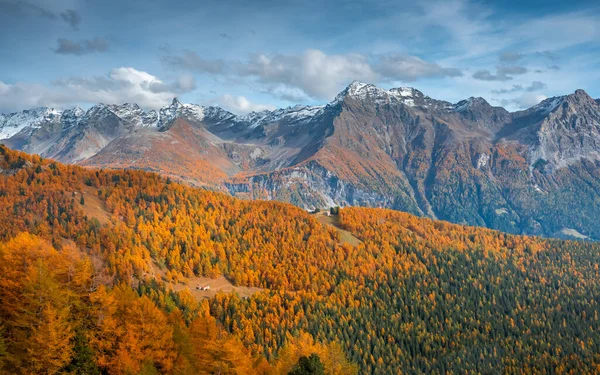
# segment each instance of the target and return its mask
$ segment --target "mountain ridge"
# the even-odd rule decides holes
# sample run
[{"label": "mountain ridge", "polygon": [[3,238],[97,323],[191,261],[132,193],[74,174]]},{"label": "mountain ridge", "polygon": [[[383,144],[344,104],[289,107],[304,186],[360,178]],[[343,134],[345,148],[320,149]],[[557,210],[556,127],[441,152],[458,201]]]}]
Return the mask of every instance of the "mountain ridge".
[{"label": "mountain ridge", "polygon": [[[489,104],[485,99],[472,97],[453,104],[431,98],[416,89],[403,87],[386,90],[373,85],[354,81],[330,103],[320,106],[296,106],[239,116],[218,107],[206,107],[181,103],[176,97],[170,105],[156,111],[145,111],[135,104],[113,105],[98,104],[87,111],[78,110],[66,111],[39,110],[40,121],[22,121],[23,126],[17,133],[12,126],[10,136],[1,141],[10,147],[71,163],[107,168],[128,168],[155,171],[190,184],[228,192],[245,198],[282,200],[307,208],[350,205],[385,207],[463,224],[485,226],[510,232],[562,237],[565,232],[600,239],[600,225],[592,222],[600,213],[598,205],[600,186],[596,176],[600,174],[600,104],[581,89],[567,95],[547,99],[529,109],[513,112]],[[582,215],[574,217],[572,207],[580,207]],[[0,118],[20,119],[14,114]]]},{"label": "mountain ridge", "polygon": [[[42,120],[47,115],[60,118],[62,114],[66,113],[80,117],[91,111],[106,108],[124,119],[136,113],[150,120],[150,124],[157,127],[163,126],[176,115],[178,110],[187,109],[198,114],[198,119],[203,118],[199,110],[219,111],[236,118],[240,121],[254,122],[270,115],[280,114],[284,115],[302,110],[313,113],[328,106],[334,106],[347,96],[361,99],[386,97],[391,100],[395,100],[411,106],[419,106],[413,102],[415,98],[446,104],[445,108],[460,111],[465,109],[466,105],[485,105],[495,108],[504,108],[497,106],[491,106],[483,97],[470,97],[453,103],[443,100],[433,99],[414,87],[401,87],[386,89],[380,88],[375,85],[354,80],[331,101],[322,105],[305,105],[299,104],[270,110],[254,111],[244,115],[236,115],[218,106],[207,106],[189,103],[182,103],[178,97],[173,97],[172,103],[157,110],[153,109],[147,111],[141,108],[138,104],[126,102],[121,104],[113,104],[99,103],[90,107],[87,111],[78,106],[62,110],[51,107],[39,107],[13,112],[0,113],[0,130],[12,126],[14,122],[21,121],[21,128],[30,125],[32,121],[22,118],[31,113],[31,119]],[[583,94],[600,104],[600,99],[593,99],[583,89],[577,89],[573,94],[551,97],[527,109],[512,112],[504,110],[509,113],[516,113],[533,109],[540,106],[544,103],[562,99]],[[4,133],[0,132],[0,139],[10,138]]]}]

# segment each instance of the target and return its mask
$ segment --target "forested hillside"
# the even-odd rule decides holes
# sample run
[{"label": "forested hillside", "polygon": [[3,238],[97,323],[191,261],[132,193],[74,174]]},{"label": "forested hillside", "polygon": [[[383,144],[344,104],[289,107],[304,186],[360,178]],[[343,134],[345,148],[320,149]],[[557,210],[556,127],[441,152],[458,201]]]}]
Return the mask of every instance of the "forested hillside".
[{"label": "forested hillside", "polygon": [[[486,229],[456,225],[389,210],[358,208],[341,209],[339,216],[341,226],[363,241],[355,246],[341,242],[338,232],[297,207],[282,203],[241,201],[222,194],[187,187],[146,172],[93,170],[66,165],[0,147],[0,320],[0,362],[3,373],[129,373],[288,374],[303,355],[317,354],[329,374],[363,374],[592,373],[600,371],[600,333],[598,329],[600,245],[589,242],[568,242],[510,235]],[[238,285],[264,288],[246,299],[231,293],[198,302],[190,292],[173,292],[169,286],[192,276],[225,276]]]}]

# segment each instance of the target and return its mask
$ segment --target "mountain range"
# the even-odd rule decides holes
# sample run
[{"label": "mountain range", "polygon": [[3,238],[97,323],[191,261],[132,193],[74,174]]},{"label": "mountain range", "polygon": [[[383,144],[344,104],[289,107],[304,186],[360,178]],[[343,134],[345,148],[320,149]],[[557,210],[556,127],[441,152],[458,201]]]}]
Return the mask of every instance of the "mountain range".
[{"label": "mountain range", "polygon": [[600,239],[600,103],[581,89],[569,95],[547,99],[529,109],[513,112],[491,105],[482,98],[471,98],[455,103],[434,99],[413,88],[383,89],[370,84],[353,82],[331,102],[322,106],[298,106],[237,116],[221,108],[184,104],[176,99],[168,106],[156,111],[146,111],[135,104],[111,105],[97,104],[86,111],[78,108],[61,111],[44,107],[0,116],[0,142],[10,147],[68,163],[107,168],[144,169],[194,185],[228,192],[239,197],[287,201],[306,208],[355,205],[391,208],[437,219],[498,229],[506,232],[561,237]]}]

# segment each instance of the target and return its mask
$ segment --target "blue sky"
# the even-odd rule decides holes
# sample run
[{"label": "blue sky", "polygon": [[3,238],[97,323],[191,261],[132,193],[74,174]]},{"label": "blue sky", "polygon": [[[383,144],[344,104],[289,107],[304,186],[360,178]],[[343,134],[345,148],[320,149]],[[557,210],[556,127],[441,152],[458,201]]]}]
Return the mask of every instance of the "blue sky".
[{"label": "blue sky", "polygon": [[77,105],[85,107],[98,102],[112,103],[135,102],[146,108],[156,108],[169,103],[175,95],[185,102],[208,105],[217,104],[237,113],[298,104],[320,104],[328,102],[352,80],[361,80],[384,87],[412,86],[435,98],[455,102],[470,96],[482,96],[494,105],[502,105],[512,110],[528,107],[547,97],[566,94],[583,87],[593,97],[600,97],[600,5],[595,1],[489,1],[454,0],[420,1],[287,1],[182,1],[0,0],[0,47],[3,52],[0,61],[0,111],[5,112],[40,106],[65,108]]}]

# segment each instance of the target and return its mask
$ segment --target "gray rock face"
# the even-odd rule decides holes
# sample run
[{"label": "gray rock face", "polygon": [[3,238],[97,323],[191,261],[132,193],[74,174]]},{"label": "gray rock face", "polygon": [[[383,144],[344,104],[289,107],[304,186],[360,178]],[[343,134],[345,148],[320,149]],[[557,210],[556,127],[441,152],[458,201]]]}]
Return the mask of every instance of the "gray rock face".
[{"label": "gray rock face", "polygon": [[566,166],[578,159],[593,156],[600,151],[600,107],[597,102],[590,97],[582,90],[577,90],[574,94],[564,97],[556,107],[541,122],[537,131],[538,145],[532,148],[530,160],[534,162],[541,159],[550,163],[557,168]]},{"label": "gray rock face", "polygon": [[242,197],[283,200],[308,208],[338,205],[360,205],[392,208],[459,223],[485,226],[516,233],[564,236],[569,233],[600,240],[600,148],[600,103],[581,90],[569,95],[548,99],[527,110],[511,113],[500,107],[494,107],[481,98],[470,98],[454,104],[433,99],[412,88],[381,89],[373,85],[354,82],[325,106],[298,106],[237,116],[220,108],[184,104],[176,99],[168,106],[156,111],[145,111],[134,104],[95,106],[86,111],[79,109],[60,111],[45,108],[0,116],[0,136],[8,146],[66,162],[105,167],[138,168],[156,171],[191,183],[223,190]]}]

